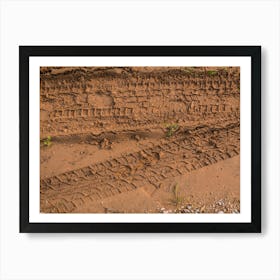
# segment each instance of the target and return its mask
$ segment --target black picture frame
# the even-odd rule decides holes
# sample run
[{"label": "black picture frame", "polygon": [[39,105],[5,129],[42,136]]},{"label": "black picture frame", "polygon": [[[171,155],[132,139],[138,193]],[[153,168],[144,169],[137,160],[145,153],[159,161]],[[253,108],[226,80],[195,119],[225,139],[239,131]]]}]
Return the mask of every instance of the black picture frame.
[{"label": "black picture frame", "polygon": [[[19,69],[20,127],[20,233],[52,233],[72,233],[76,232],[93,233],[208,233],[243,233],[261,233],[261,46],[19,46]],[[251,223],[33,223],[29,221],[29,58],[33,56],[141,56],[247,56],[251,57]]]}]

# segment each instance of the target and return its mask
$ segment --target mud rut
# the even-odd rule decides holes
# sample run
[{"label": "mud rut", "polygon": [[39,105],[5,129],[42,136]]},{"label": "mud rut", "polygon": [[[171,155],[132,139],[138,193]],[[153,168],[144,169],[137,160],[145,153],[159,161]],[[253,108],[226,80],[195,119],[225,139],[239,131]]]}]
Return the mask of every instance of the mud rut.
[{"label": "mud rut", "polygon": [[[85,204],[93,204],[97,201],[143,187],[148,186],[156,191],[164,188],[177,177],[211,164],[239,155],[240,143],[239,90],[240,86],[239,69],[234,67],[220,68],[118,68],[51,68],[43,67],[41,71],[41,138],[51,136],[54,142],[75,142],[83,140],[102,140],[105,136],[113,142],[123,135],[135,136],[144,134],[152,139],[151,144],[145,146],[139,151],[126,153],[112,159],[79,168],[50,177],[41,179],[41,212],[74,212]],[[165,136],[166,125],[176,123],[178,128],[170,138]]]}]

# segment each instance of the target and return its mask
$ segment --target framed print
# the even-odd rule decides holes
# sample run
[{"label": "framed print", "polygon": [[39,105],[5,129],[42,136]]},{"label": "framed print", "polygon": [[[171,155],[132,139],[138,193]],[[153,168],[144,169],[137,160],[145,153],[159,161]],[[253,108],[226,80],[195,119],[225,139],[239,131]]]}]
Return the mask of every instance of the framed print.
[{"label": "framed print", "polygon": [[20,232],[261,232],[261,46],[19,46],[20,105]]}]

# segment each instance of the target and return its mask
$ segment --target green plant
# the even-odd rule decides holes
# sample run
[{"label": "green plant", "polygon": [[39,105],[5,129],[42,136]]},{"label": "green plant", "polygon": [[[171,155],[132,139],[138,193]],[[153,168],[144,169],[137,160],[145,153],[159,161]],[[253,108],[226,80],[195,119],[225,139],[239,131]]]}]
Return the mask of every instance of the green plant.
[{"label": "green plant", "polygon": [[52,144],[51,140],[51,136],[48,136],[48,137],[41,140],[41,141],[43,145],[44,146],[48,147]]},{"label": "green plant", "polygon": [[214,76],[218,74],[218,72],[213,70],[209,70],[208,72],[207,70],[207,74],[210,76]]},{"label": "green plant", "polygon": [[173,204],[177,207],[185,203],[186,199],[186,197],[180,194],[179,186],[180,185],[176,184],[173,189],[172,191],[173,195],[172,199],[170,200],[172,204]]},{"label": "green plant", "polygon": [[172,124],[167,124],[165,125],[166,129],[166,136],[169,137],[170,137],[178,130],[179,126],[179,125],[175,123],[170,123]]}]

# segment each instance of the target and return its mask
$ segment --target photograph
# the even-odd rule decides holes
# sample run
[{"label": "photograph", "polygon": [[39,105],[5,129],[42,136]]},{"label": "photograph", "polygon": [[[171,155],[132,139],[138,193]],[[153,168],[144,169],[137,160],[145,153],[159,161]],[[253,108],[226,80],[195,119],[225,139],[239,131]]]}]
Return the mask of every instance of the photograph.
[{"label": "photograph", "polygon": [[21,232],[224,232],[256,232],[260,231],[260,142],[260,66],[261,48],[257,46],[20,46],[20,150],[21,154],[20,215]]},{"label": "photograph", "polygon": [[149,66],[136,67],[40,67],[40,213],[132,213],[191,214],[195,213],[236,214],[240,212],[240,67],[206,65],[202,67],[155,67]]}]

